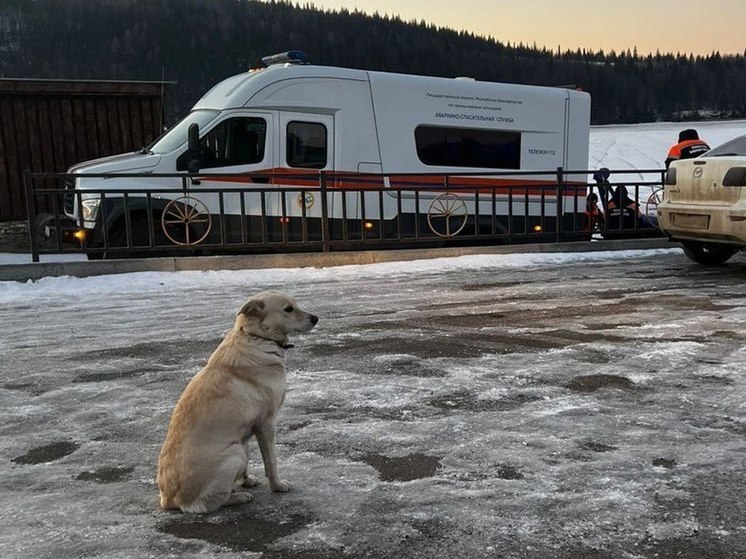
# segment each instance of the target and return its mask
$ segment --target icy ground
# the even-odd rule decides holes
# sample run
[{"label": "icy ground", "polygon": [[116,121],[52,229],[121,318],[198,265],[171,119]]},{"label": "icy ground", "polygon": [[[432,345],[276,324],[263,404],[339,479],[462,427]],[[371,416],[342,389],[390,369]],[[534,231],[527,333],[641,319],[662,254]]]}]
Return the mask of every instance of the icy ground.
[{"label": "icy ground", "polygon": [[[146,273],[88,278],[51,278],[32,283],[0,283],[0,450],[0,554],[3,558],[134,557],[401,558],[622,559],[650,558],[733,559],[746,557],[746,377],[746,257],[739,255],[723,269],[708,269],[691,264],[678,249],[609,253],[482,256],[344,268],[217,272]],[[289,494],[271,494],[265,483],[253,490],[256,501],[207,516],[160,512],[154,480],[157,456],[173,405],[189,378],[204,364],[247,295],[268,288],[287,290],[322,320],[314,331],[297,339],[289,355],[289,392],[279,420],[278,449],[281,475],[296,486]],[[252,459],[259,474],[258,449]]]}]

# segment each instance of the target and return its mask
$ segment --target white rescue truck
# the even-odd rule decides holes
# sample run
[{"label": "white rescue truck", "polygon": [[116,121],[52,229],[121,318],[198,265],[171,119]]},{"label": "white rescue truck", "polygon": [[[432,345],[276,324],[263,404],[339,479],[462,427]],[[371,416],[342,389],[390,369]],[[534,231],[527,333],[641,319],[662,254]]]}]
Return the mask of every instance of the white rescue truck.
[{"label": "white rescue truck", "polygon": [[[327,209],[330,220],[359,219],[375,224],[400,221],[397,227],[413,228],[413,223],[428,223],[441,237],[455,234],[455,230],[440,232],[425,218],[435,199],[453,186],[486,187],[477,194],[455,195],[470,216],[499,216],[498,229],[508,231],[507,217],[521,221],[534,216],[551,228],[560,207],[564,218],[576,223],[585,210],[585,188],[564,193],[560,204],[552,192],[541,187],[555,184],[557,168],[580,171],[588,167],[590,95],[574,89],[482,82],[467,78],[448,79],[309,65],[300,50],[264,58],[265,67],[227,78],[208,91],[185,117],[151,145],[138,152],[81,163],[68,172],[81,176],[68,183],[77,193],[65,199],[65,213],[85,229],[90,243],[104,235],[110,240],[168,228],[170,200],[184,196],[184,184],[195,192],[174,214],[204,215],[214,226],[219,215],[223,230],[236,230],[236,218],[246,219],[245,228],[257,226],[252,220],[270,219],[283,227],[296,220],[320,220],[321,212],[318,190],[321,174],[329,174]],[[506,187],[494,197],[494,185],[525,185],[526,201],[512,205]],[[394,194],[397,187],[432,186],[432,195]],[[157,195],[123,195],[122,189],[157,189]],[[385,196],[369,198],[362,190],[370,187],[389,189]],[[290,197],[280,193],[281,187],[309,188]],[[277,192],[247,193],[247,187],[275,188]],[[190,179],[158,176],[167,173],[193,174]],[[444,185],[446,174],[461,174],[461,178]],[[488,177],[492,172],[514,172],[515,176]],[[124,212],[139,212],[139,218],[123,219]],[[207,191],[211,187],[227,190],[221,196]],[[203,230],[192,232],[191,243],[199,240]],[[521,177],[523,171],[536,171],[542,174]]]}]

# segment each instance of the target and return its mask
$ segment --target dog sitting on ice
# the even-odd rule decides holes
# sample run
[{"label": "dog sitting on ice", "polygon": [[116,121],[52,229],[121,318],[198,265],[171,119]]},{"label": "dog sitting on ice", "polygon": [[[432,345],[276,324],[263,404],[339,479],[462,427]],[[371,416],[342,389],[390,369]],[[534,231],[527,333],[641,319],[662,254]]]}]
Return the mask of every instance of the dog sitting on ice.
[{"label": "dog sitting on ice", "polygon": [[201,513],[213,511],[223,506],[242,504],[251,500],[252,496],[241,488],[257,485],[258,481],[248,474],[248,442],[255,434],[262,456],[266,475],[272,491],[287,492],[292,486],[278,476],[274,444],[276,416],[284,400],[286,389],[286,369],[285,350],[288,346],[288,335],[310,331],[318,321],[318,316],[300,310],[293,299],[281,292],[267,291],[250,298],[238,313],[234,326],[211,356],[206,366],[188,383],[173,412],[158,462],[157,482],[162,508]]}]

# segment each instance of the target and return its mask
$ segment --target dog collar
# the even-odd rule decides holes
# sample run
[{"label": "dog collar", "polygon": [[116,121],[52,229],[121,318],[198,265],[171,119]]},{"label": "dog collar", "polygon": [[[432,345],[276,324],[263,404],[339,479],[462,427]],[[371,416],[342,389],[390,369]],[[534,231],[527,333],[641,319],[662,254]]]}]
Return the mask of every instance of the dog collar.
[{"label": "dog collar", "polygon": [[285,350],[290,349],[296,347],[292,344],[286,343],[287,344],[282,344],[276,340],[269,338],[268,338],[254,334],[249,334],[249,336],[258,339],[275,343],[278,347]]}]

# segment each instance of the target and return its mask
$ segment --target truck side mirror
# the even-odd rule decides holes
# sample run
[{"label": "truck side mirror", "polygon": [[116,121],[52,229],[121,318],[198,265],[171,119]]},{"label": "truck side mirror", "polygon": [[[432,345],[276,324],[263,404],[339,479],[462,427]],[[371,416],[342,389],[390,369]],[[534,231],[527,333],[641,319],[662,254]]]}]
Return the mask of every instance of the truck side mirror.
[{"label": "truck side mirror", "polygon": [[199,138],[199,125],[193,122],[188,129],[188,143],[187,166],[188,173],[194,174],[198,173],[201,167],[202,151]]}]

